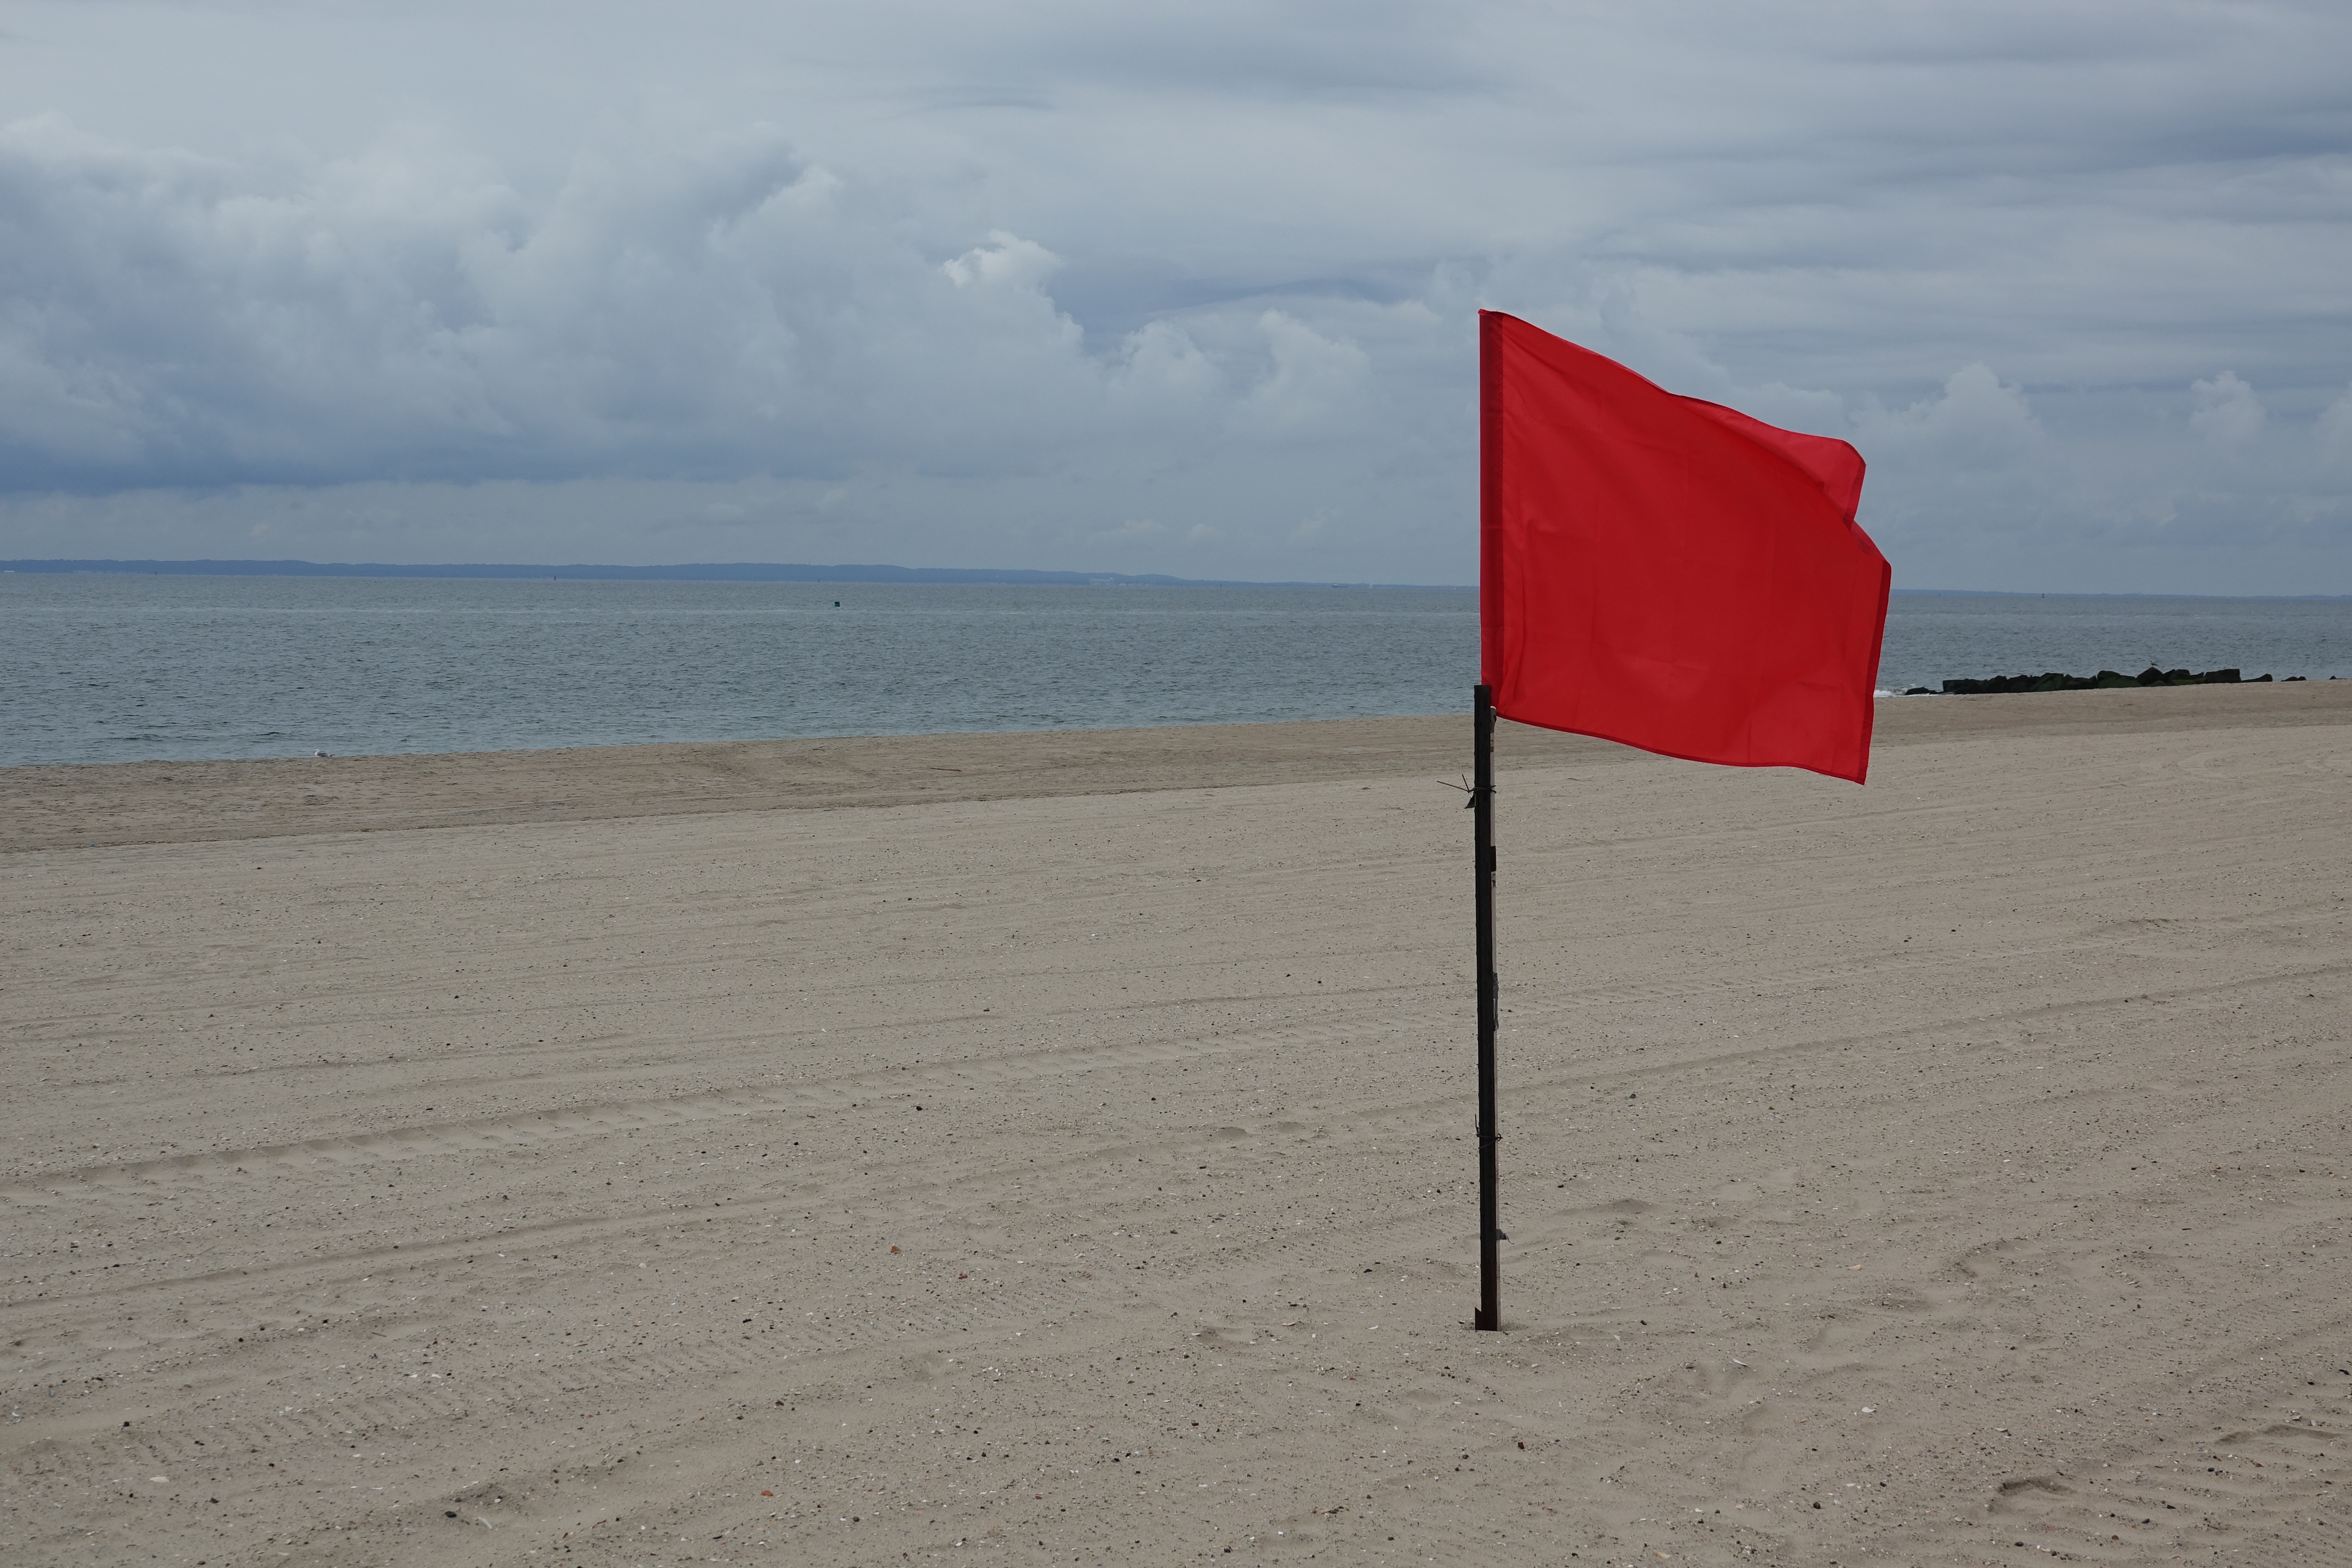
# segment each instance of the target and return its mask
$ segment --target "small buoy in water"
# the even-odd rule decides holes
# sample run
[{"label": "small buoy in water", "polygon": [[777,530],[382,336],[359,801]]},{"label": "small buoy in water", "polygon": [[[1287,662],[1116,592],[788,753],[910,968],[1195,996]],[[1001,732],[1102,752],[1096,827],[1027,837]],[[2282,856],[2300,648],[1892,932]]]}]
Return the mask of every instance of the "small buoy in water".
[{"label": "small buoy in water", "polygon": [[842,607],[842,601],[834,601],[834,607]]}]

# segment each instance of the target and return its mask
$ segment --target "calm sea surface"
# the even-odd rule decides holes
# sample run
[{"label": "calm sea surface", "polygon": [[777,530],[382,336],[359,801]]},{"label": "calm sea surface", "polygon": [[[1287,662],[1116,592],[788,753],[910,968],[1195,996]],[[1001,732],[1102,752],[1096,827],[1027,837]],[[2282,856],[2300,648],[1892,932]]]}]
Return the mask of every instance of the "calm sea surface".
[{"label": "calm sea surface", "polygon": [[[0,763],[448,752],[678,741],[1255,721],[1454,711],[1465,706],[1477,655],[1472,591],[202,577],[0,574]],[[2183,666],[2352,678],[2352,601],[1896,595],[1890,615],[1880,685],[1898,689],[1957,676]]]}]

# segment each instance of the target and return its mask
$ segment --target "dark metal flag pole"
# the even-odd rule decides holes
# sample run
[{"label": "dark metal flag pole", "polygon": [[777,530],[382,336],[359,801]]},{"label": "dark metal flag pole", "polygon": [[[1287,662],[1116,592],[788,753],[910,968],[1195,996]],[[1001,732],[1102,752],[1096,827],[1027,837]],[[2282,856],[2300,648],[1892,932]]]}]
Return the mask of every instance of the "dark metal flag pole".
[{"label": "dark metal flag pole", "polygon": [[1499,1243],[1503,1238],[1498,1216],[1496,1060],[1499,993],[1495,966],[1493,909],[1496,860],[1493,837],[1492,740],[1495,722],[1490,687],[1480,683],[1474,689],[1475,738],[1473,786],[1469,804],[1475,814],[1478,1114],[1481,1301],[1474,1318],[1474,1330],[1499,1330]]}]

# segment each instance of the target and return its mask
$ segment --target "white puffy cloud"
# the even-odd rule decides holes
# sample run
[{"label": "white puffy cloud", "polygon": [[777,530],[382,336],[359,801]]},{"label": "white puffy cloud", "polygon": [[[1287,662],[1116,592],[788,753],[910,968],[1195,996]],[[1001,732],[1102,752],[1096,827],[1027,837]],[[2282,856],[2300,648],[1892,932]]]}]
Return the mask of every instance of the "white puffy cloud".
[{"label": "white puffy cloud", "polygon": [[433,145],[378,145],[361,159],[267,170],[104,143],[51,118],[0,129],[0,185],[14,214],[0,275],[10,307],[0,319],[0,433],[17,487],[311,482],[391,476],[457,479],[835,472],[874,460],[965,468],[1035,460],[1034,430],[1092,417],[1099,377],[1076,327],[1042,289],[1055,259],[1037,243],[1003,232],[941,263],[896,226],[898,213],[800,155],[769,126],[679,146],[645,141],[584,156],[545,202],[530,203],[479,165]]},{"label": "white puffy cloud", "polygon": [[1270,309],[1260,315],[1257,325],[1268,346],[1270,364],[1243,403],[1238,428],[1252,435],[1286,436],[1338,426],[1360,410],[1370,365],[1369,355],[1352,342],[1322,335],[1307,323],[1284,311]]},{"label": "white puffy cloud", "polygon": [[2188,419],[2192,429],[2215,446],[2232,450],[2246,447],[2261,433],[2267,413],[2251,385],[2228,370],[2214,377],[2191,382],[2196,407]]},{"label": "white puffy cloud", "polygon": [[2352,460],[2352,389],[2348,389],[2326,406],[2315,423],[2315,432],[2320,450],[2326,458],[2333,460]]},{"label": "white puffy cloud", "polygon": [[1113,406],[1140,420],[1163,419],[1198,414],[1216,402],[1226,384],[1223,374],[1181,327],[1169,321],[1152,321],[1127,336],[1110,373],[1108,390]]},{"label": "white puffy cloud", "polygon": [[2023,387],[2001,382],[1988,366],[1979,363],[1962,367],[1947,378],[1939,395],[1895,410],[1870,405],[1856,414],[1855,435],[1867,452],[1926,453],[1962,468],[1988,468],[2012,461],[2044,436]]}]

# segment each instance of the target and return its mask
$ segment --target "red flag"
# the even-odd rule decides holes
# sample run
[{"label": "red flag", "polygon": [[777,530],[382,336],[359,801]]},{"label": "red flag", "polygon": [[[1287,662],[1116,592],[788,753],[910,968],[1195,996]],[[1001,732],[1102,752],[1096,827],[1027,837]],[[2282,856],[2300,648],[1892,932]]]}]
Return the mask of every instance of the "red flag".
[{"label": "red flag", "polygon": [[1482,670],[1498,714],[1524,723],[1610,739],[1663,754],[1728,765],[1799,767],[1861,783],[1867,773],[1874,686],[1891,568],[1854,520],[1865,466],[1845,442],[1776,428],[1727,407],[1670,394],[1623,366],[1504,313],[1481,311]]}]

